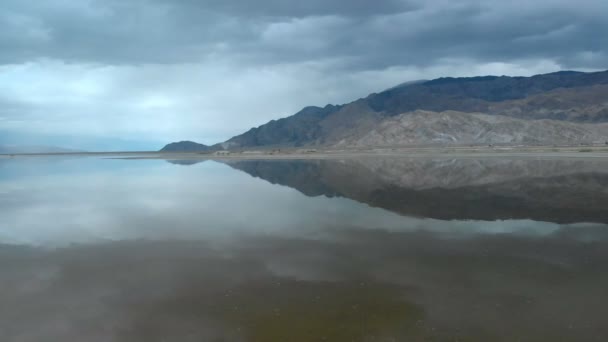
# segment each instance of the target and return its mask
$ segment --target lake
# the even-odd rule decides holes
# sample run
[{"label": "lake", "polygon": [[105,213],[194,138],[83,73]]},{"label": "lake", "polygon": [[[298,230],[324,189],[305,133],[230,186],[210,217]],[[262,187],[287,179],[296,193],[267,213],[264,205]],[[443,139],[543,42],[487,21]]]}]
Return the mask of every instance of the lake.
[{"label": "lake", "polygon": [[608,162],[602,159],[474,158],[376,158],[317,160],[229,160],[221,161],[104,159],[100,158],[36,157],[0,159],[0,341],[359,341],[604,341],[608,340]]}]

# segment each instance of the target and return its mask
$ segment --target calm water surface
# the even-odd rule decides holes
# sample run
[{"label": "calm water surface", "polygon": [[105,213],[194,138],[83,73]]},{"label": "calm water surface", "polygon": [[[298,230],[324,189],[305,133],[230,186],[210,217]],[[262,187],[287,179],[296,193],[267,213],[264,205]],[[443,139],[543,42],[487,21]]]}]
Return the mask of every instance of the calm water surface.
[{"label": "calm water surface", "polygon": [[0,158],[0,341],[398,341],[608,341],[608,163],[604,161],[512,159],[366,159],[286,161],[205,161],[121,160],[86,158]]}]

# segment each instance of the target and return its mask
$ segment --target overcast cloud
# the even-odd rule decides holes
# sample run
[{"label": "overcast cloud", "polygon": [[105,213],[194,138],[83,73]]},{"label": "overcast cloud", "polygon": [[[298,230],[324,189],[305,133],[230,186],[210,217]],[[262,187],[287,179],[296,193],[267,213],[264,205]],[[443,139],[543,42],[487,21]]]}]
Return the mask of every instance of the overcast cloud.
[{"label": "overcast cloud", "polygon": [[0,6],[0,144],[22,143],[34,139],[38,144],[47,142],[72,148],[103,149],[160,148],[166,142],[188,139],[206,143],[219,142],[267,121],[292,114],[304,106],[344,103],[405,81],[446,76],[467,76],[487,74],[528,75],[566,69],[595,70],[608,68],[608,0],[511,0],[432,0],[319,0],[297,1],[271,0],[104,0],[49,0],[41,1],[3,0]]}]

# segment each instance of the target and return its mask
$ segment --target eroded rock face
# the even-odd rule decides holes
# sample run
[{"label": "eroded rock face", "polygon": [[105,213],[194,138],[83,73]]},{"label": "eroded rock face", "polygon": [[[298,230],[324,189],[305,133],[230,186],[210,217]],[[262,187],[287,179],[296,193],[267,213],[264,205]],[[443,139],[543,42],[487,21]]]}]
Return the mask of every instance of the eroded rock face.
[{"label": "eroded rock face", "polygon": [[455,144],[461,145],[504,144],[543,145],[564,144],[574,145],[583,144],[601,144],[608,140],[608,124],[578,124],[564,121],[548,120],[526,120],[497,115],[448,111],[439,113],[426,111],[416,111],[384,119],[369,131],[353,135],[339,141],[334,145],[359,147],[376,146],[392,146],[426,144],[440,144],[444,145]]}]

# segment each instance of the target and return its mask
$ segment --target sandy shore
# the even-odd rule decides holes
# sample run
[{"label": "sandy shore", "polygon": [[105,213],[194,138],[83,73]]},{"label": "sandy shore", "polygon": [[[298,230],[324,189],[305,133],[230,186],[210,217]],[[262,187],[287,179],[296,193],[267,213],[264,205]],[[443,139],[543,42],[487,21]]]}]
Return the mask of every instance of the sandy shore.
[{"label": "sandy shore", "polygon": [[608,158],[608,146],[577,146],[575,147],[420,147],[402,148],[362,149],[322,150],[308,149],[254,150],[216,153],[186,152],[94,152],[60,153],[20,154],[0,154],[0,158],[69,157],[93,157],[119,159],[154,159],[177,160],[212,160],[241,159],[324,159],[347,158],[380,157],[411,157],[454,158],[591,158]]}]

